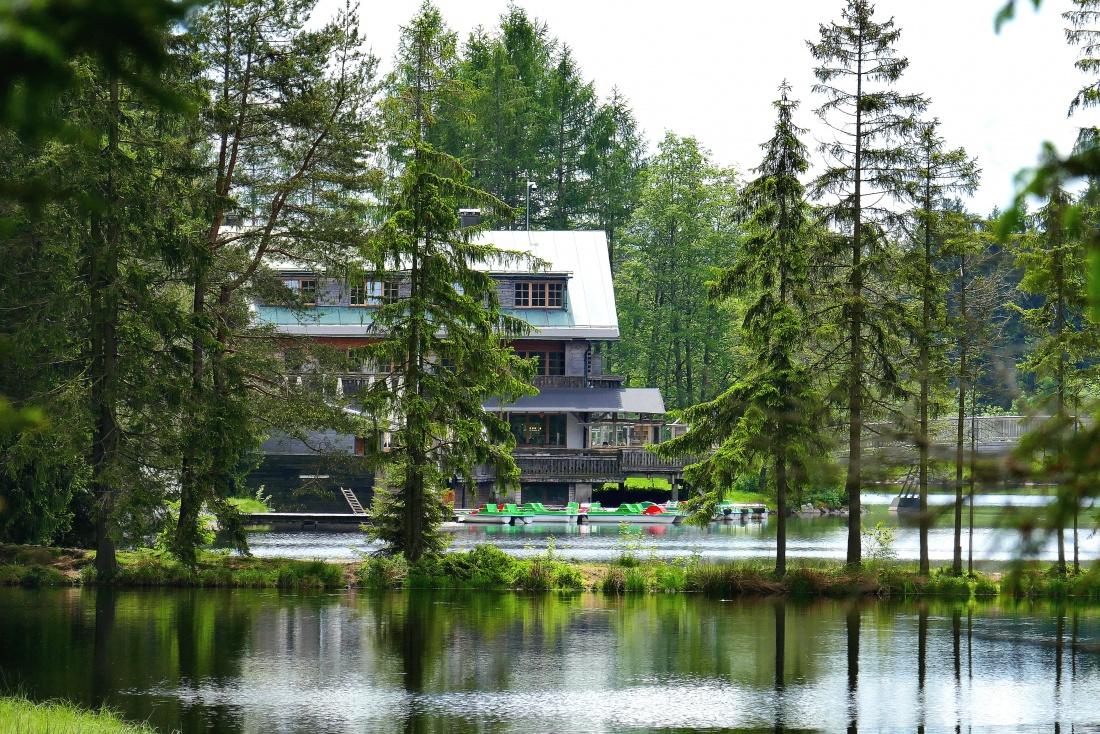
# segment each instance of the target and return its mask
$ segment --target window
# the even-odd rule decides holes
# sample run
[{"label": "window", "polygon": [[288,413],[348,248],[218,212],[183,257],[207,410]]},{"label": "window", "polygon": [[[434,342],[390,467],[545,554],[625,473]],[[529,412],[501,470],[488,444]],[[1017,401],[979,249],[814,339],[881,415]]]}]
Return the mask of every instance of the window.
[{"label": "window", "polygon": [[301,279],[299,282],[299,294],[303,305],[311,306],[315,306],[317,302],[317,283],[316,279]]},{"label": "window", "polygon": [[566,416],[561,414],[510,413],[509,418],[509,423],[518,446],[566,446]]},{"label": "window", "polygon": [[517,355],[525,359],[537,359],[536,375],[565,375],[565,355],[564,351],[517,351]]},{"label": "window", "polygon": [[284,285],[294,293],[303,305],[311,306],[316,305],[317,281],[315,278],[283,278],[282,281]]},{"label": "window", "polygon": [[399,299],[399,281],[363,281],[352,285],[349,289],[349,305],[353,307],[374,307],[396,303]]},{"label": "window", "polygon": [[564,300],[565,284],[561,282],[537,281],[516,281],[514,285],[514,308],[520,308],[559,309],[564,308]]}]

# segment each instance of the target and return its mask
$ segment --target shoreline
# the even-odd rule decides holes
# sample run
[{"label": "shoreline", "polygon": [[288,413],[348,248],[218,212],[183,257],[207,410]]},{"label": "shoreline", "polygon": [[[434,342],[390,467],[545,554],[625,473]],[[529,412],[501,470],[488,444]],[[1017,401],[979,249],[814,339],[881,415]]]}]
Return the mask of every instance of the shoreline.
[{"label": "shoreline", "polygon": [[1002,573],[981,573],[957,577],[941,567],[922,577],[913,565],[869,562],[856,571],[838,563],[789,563],[787,576],[777,578],[769,564],[748,562],[731,563],[667,562],[625,554],[614,562],[584,563],[551,552],[528,558],[514,558],[493,546],[481,545],[468,552],[454,552],[408,564],[401,558],[372,557],[353,561],[331,561],[249,557],[203,552],[195,569],[189,569],[165,554],[153,551],[119,552],[119,573],[112,579],[97,579],[92,563],[95,554],[91,551],[33,546],[0,546],[0,587],[103,587],[123,589],[169,588],[374,589],[438,588],[501,591],[592,591],[614,594],[693,593],[726,598],[737,597],[905,598],[910,597],[948,598],[957,600],[1009,598],[1100,602],[1100,571],[1094,569],[1060,577],[1048,566],[1029,565]]}]

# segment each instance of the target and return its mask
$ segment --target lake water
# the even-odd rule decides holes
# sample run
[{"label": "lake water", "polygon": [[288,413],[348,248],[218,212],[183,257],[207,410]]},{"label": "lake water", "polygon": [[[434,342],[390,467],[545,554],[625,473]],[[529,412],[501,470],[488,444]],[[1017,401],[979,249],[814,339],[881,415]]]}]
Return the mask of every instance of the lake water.
[{"label": "lake water", "polygon": [[[629,544],[637,555],[668,559],[698,555],[707,561],[766,560],[775,556],[776,525],[774,518],[718,523],[702,528],[686,526],[636,527],[624,535],[616,525],[570,526],[557,525],[497,526],[455,524],[450,529],[453,550],[467,550],[480,543],[491,543],[518,557],[543,552],[551,545],[563,556],[585,561],[610,561],[618,558]],[[981,496],[982,504],[976,506],[974,555],[978,568],[1000,568],[1018,555],[1020,538],[1014,520],[1051,501],[1047,496]],[[353,559],[374,549],[359,532],[273,531],[249,533],[250,547],[254,555],[270,557]],[[788,553],[791,558],[844,560],[846,553],[847,517],[793,517],[788,520]],[[880,521],[896,529],[896,539],[892,546],[900,561],[916,561],[919,550],[918,528],[888,511],[891,495],[866,494],[863,499],[870,512],[862,521],[869,527]],[[946,506],[953,498],[933,495],[932,506],[943,511],[930,530],[930,557],[934,563],[950,563],[953,552],[953,511]],[[1081,513],[1080,556],[1083,561],[1100,560],[1100,535],[1094,531],[1093,510]],[[1058,557],[1055,538],[1048,538],[1039,543],[1031,557],[1053,562]],[[964,511],[963,562],[967,554],[966,516]],[[1066,545],[1071,558],[1072,546]]]},{"label": "lake water", "polygon": [[1097,610],[1038,605],[721,601],[690,595],[630,596],[444,592],[292,594],[272,591],[126,591],[0,589],[0,681],[37,699],[61,697],[89,706],[109,705],[134,720],[148,720],[163,731],[230,733],[335,732],[509,733],[514,732],[684,732],[742,728],[775,731],[1017,731],[1082,731],[1100,721],[1100,615]]}]

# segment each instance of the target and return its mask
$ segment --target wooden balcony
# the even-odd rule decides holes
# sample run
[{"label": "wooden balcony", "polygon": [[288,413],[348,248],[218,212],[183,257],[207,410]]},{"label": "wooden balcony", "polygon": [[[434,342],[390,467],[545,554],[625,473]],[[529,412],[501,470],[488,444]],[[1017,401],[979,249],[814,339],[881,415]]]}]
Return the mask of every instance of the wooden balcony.
[{"label": "wooden balcony", "polygon": [[532,382],[533,386],[540,389],[582,389],[587,387],[598,388],[610,388],[615,389],[620,388],[626,379],[624,376],[606,375],[591,376],[543,375],[536,375]]},{"label": "wooden balcony", "polygon": [[521,474],[521,481],[556,482],[582,482],[589,483],[622,482],[629,476],[644,475],[673,476],[682,474],[683,467],[694,460],[664,460],[639,447],[618,449],[546,449],[535,451],[517,450],[513,455]]}]

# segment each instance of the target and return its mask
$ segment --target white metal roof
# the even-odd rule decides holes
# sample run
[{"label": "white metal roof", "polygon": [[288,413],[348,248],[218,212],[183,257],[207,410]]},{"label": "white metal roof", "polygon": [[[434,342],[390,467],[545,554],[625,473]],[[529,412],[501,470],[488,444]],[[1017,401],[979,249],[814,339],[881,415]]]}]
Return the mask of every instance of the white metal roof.
[{"label": "white metal roof", "polygon": [[[507,312],[526,321],[532,328],[531,335],[551,339],[583,339],[614,340],[620,337],[606,236],[603,231],[491,231],[480,234],[477,239],[505,251],[528,253],[546,263],[540,273],[567,276],[567,309],[515,309]],[[253,309],[258,322],[271,324],[285,334],[316,336],[361,336],[370,332],[371,316],[369,309],[322,306],[303,310],[258,305]],[[486,264],[483,269],[502,276],[534,272],[529,261],[497,262]],[[269,267],[296,271],[302,268],[300,263],[270,262]]]},{"label": "white metal roof", "polygon": [[[571,274],[568,283],[569,309],[572,323],[569,328],[579,336],[589,329],[593,338],[618,338],[618,322],[606,235],[602,230],[587,231],[492,231],[483,233],[479,238],[481,242],[490,243],[502,250],[528,253],[548,264],[547,270],[556,273],[567,272]],[[509,265],[493,266],[491,272],[510,273],[531,272],[528,263],[514,263]],[[539,331],[549,335],[557,331],[552,323],[543,325],[532,323]]]}]

